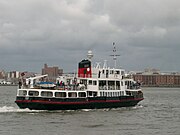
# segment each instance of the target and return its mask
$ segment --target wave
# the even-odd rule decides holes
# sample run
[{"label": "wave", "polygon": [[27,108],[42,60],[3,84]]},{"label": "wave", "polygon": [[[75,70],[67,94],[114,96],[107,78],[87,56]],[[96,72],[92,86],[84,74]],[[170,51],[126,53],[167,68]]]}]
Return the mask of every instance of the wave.
[{"label": "wave", "polygon": [[131,108],[135,109],[139,109],[145,107],[142,105],[137,105]]}]

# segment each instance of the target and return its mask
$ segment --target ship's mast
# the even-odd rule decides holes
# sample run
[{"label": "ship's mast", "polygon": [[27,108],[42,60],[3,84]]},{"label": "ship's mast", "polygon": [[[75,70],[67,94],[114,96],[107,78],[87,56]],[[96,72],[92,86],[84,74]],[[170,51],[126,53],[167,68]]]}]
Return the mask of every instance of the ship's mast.
[{"label": "ship's mast", "polygon": [[116,53],[116,49],[115,42],[113,42],[113,54],[109,56],[112,56],[113,58],[114,64],[114,68],[116,68],[117,56],[121,56],[117,54]]}]

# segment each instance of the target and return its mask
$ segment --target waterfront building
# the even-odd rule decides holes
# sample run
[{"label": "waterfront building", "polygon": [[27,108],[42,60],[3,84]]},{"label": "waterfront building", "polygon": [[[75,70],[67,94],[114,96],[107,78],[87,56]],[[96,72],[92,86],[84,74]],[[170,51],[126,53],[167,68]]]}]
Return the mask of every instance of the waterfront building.
[{"label": "waterfront building", "polygon": [[63,73],[63,69],[58,69],[60,68],[56,66],[52,67],[48,67],[48,65],[46,64],[44,64],[44,68],[42,68],[42,75],[48,74],[48,78],[50,82],[51,81],[55,82],[57,77],[62,75]]},{"label": "waterfront building", "polygon": [[151,69],[150,72],[145,70],[145,72],[138,72],[134,74],[133,73],[133,78],[137,81],[141,82],[142,84],[142,86],[155,87],[180,87],[180,73],[169,72],[163,73],[158,70],[155,71],[157,72],[153,72]]},{"label": "waterfront building", "polygon": [[16,71],[11,71],[7,73],[7,78],[13,78],[11,79],[15,78],[19,78],[20,76],[20,72]]},{"label": "waterfront building", "polygon": [[5,71],[4,70],[0,70],[0,79],[5,79]]}]

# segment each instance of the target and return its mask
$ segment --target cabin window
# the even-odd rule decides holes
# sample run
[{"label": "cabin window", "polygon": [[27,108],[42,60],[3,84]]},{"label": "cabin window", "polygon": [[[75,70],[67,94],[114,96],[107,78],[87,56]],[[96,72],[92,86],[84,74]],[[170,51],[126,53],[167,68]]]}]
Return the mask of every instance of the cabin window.
[{"label": "cabin window", "polygon": [[53,93],[48,91],[42,91],[41,94],[41,96],[50,97],[54,96],[53,95]]},{"label": "cabin window", "polygon": [[108,78],[109,71],[107,69],[106,72],[106,78]]},{"label": "cabin window", "polygon": [[110,90],[114,90],[115,88],[115,81],[108,81],[108,89]]},{"label": "cabin window", "polygon": [[99,89],[102,90],[106,90],[107,89],[106,85],[106,81],[102,80],[103,81],[99,81]]},{"label": "cabin window", "polygon": [[87,80],[82,79],[81,81],[80,79],[80,84],[84,84],[86,89],[87,89]]},{"label": "cabin window", "polygon": [[103,75],[105,72],[103,69],[102,71]]},{"label": "cabin window", "polygon": [[39,94],[39,92],[37,91],[29,91],[28,94],[30,96],[38,96]]},{"label": "cabin window", "polygon": [[26,96],[27,95],[27,91],[25,90],[19,90],[19,94],[18,92],[19,96]]},{"label": "cabin window", "polygon": [[96,97],[97,96],[97,92],[93,92],[93,97]]},{"label": "cabin window", "polygon": [[110,74],[114,74],[114,71],[112,70],[110,70]]},{"label": "cabin window", "polygon": [[93,81],[93,85],[97,85],[97,81]]},{"label": "cabin window", "polygon": [[106,93],[102,92],[102,96],[105,96],[105,94]]},{"label": "cabin window", "polygon": [[87,84],[87,80],[82,79],[81,81],[80,79],[80,84],[82,84],[86,85]]},{"label": "cabin window", "polygon": [[92,80],[89,80],[89,85],[92,85]]},{"label": "cabin window", "polygon": [[79,92],[78,95],[80,97],[86,97],[86,93],[84,92]]},{"label": "cabin window", "polygon": [[125,81],[125,85],[128,85],[128,81]]},{"label": "cabin window", "polygon": [[131,92],[129,91],[126,92],[127,95],[131,95]]},{"label": "cabin window", "polygon": [[92,96],[92,91],[89,91],[88,94],[88,96]]},{"label": "cabin window", "polygon": [[100,92],[100,96],[103,96],[103,92]]},{"label": "cabin window", "polygon": [[124,75],[126,73],[123,71],[121,71],[121,75]]},{"label": "cabin window", "polygon": [[66,92],[55,92],[55,97],[66,97]]},{"label": "cabin window", "polygon": [[124,91],[122,91],[122,95],[124,95]]},{"label": "cabin window", "polygon": [[121,91],[120,95],[121,94],[122,97],[124,95],[124,91]]},{"label": "cabin window", "polygon": [[116,81],[116,90],[120,90],[120,81]]},{"label": "cabin window", "polygon": [[77,97],[77,93],[75,92],[69,92],[68,95],[68,97]]},{"label": "cabin window", "polygon": [[122,82],[124,81],[121,81],[121,85],[122,87],[124,83]]},{"label": "cabin window", "polygon": [[120,71],[116,71],[116,74],[120,74]]},{"label": "cabin window", "polygon": [[125,81],[125,85],[127,85],[127,89],[130,89],[131,84],[130,81]]}]

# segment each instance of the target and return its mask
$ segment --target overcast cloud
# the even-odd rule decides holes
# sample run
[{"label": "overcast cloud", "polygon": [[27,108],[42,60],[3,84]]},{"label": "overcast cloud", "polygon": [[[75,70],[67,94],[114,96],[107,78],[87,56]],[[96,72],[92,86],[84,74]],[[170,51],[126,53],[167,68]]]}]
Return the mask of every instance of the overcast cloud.
[{"label": "overcast cloud", "polygon": [[165,71],[180,71],[180,1],[178,0],[0,0],[0,68],[9,71],[15,70],[22,71],[31,71],[40,72],[45,62],[50,66],[58,66],[62,68],[67,72],[76,70],[77,66],[77,62],[86,57],[86,53],[90,48],[94,53],[94,61],[99,61],[103,62],[104,58],[108,60],[109,64],[112,64],[111,59],[109,56],[112,52],[112,42],[116,42],[117,51],[121,56],[118,60],[119,65],[128,70],[144,70],[144,68],[156,68]]}]

